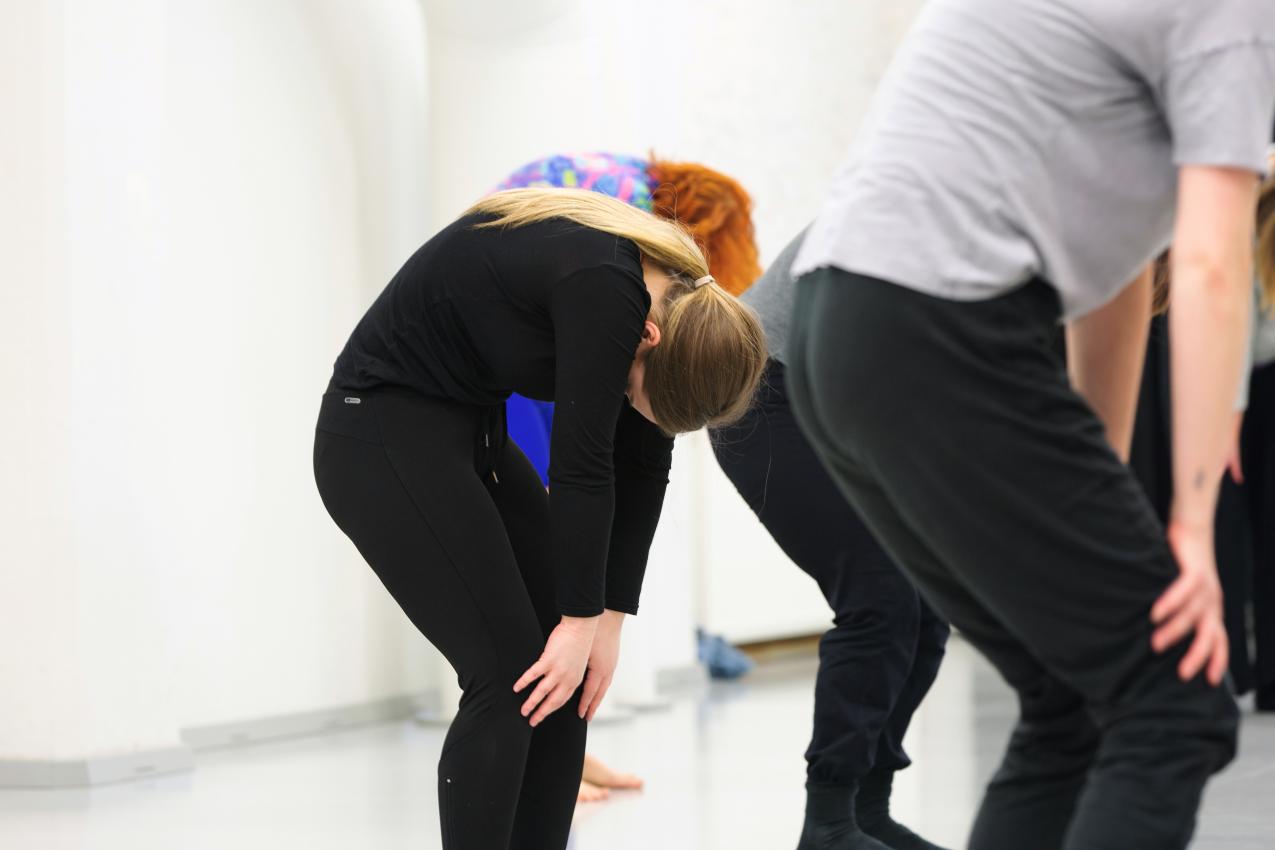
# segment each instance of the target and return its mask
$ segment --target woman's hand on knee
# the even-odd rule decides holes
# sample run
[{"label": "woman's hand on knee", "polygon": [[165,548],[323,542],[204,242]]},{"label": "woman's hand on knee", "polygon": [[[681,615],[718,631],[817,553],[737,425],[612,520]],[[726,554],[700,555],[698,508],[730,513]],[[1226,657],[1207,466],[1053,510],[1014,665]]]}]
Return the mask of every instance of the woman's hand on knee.
[{"label": "woman's hand on knee", "polygon": [[520,693],[538,679],[539,682],[521,708],[522,717],[531,717],[530,723],[534,728],[549,715],[565,704],[583,680],[600,617],[564,617],[551,633],[539,660],[520,677],[513,687],[514,693]]},{"label": "woman's hand on knee", "polygon": [[607,609],[601,617],[588,659],[588,670],[578,712],[579,716],[587,721],[592,721],[613,680],[619,657],[621,629],[625,614]]}]

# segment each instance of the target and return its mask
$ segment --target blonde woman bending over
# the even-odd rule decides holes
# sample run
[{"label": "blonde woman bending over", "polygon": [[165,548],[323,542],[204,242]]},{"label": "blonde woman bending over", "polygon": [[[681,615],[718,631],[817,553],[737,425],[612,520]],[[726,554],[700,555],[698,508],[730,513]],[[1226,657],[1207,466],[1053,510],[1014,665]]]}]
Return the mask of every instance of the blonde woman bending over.
[{"label": "blonde woman bending over", "polygon": [[[438,776],[442,844],[446,850],[559,849],[566,845],[583,762],[587,722],[600,706],[616,667],[622,618],[636,612],[648,550],[660,513],[671,457],[671,435],[732,422],[747,408],[767,359],[763,332],[754,314],[711,280],[704,255],[684,229],[614,199],[584,191],[522,188],[489,196],[427,242],[406,263],[363,317],[338,358],[320,410],[313,458],[318,489],[331,516],[357,547],[409,618],[456,669],[464,695],[443,747]],[[548,494],[522,452],[505,437],[504,400],[513,392],[556,402]]]}]

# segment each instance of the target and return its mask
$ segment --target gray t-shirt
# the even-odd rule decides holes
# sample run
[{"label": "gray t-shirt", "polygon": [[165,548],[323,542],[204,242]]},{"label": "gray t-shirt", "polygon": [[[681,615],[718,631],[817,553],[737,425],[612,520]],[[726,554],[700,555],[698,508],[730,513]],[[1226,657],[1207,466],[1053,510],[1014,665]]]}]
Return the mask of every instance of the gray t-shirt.
[{"label": "gray t-shirt", "polygon": [[797,274],[831,265],[955,300],[976,300],[1003,294],[1037,274],[1058,289],[1067,318],[1087,313],[1114,297],[1169,242],[1175,212],[1178,165],[1217,165],[1262,172],[1275,109],[1275,3],[1270,0],[931,0],[895,59],[847,164],[842,168],[793,268]]},{"label": "gray t-shirt", "polygon": [[771,358],[786,365],[790,320],[792,311],[795,279],[792,273],[792,265],[807,232],[804,228],[783,250],[760,278],[741,296],[741,300],[757,312],[764,329]]}]

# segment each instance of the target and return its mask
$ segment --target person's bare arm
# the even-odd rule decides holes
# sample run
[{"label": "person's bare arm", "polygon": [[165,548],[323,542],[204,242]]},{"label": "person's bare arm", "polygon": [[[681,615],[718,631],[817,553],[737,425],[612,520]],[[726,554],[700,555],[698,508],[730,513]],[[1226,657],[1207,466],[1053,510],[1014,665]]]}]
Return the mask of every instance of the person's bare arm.
[{"label": "person's bare arm", "polygon": [[1122,461],[1128,462],[1152,308],[1152,266],[1148,267],[1112,301],[1100,308],[1068,323],[1066,330],[1069,371],[1073,387],[1086,399],[1106,428],[1108,440]]},{"label": "person's bare arm", "polygon": [[1206,668],[1210,682],[1219,683],[1226,669],[1229,649],[1222,621],[1222,598],[1216,570],[1213,529],[1218,490],[1232,437],[1234,406],[1247,339],[1251,294],[1256,178],[1252,172],[1220,167],[1183,167],[1180,178],[1179,205],[1172,259],[1173,300],[1170,315],[1174,495],[1168,534],[1182,574],[1154,605],[1151,616],[1158,625],[1152,645],[1163,652],[1190,634],[1195,635],[1178,671],[1185,680]]}]

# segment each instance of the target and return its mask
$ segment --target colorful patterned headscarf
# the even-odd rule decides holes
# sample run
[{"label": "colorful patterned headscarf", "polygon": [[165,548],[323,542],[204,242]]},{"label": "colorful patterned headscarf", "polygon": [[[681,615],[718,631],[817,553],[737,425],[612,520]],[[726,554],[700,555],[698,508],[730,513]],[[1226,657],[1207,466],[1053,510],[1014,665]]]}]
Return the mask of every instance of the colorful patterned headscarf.
[{"label": "colorful patterned headscarf", "polygon": [[517,170],[497,187],[496,191],[517,188],[577,188],[597,191],[626,202],[647,212],[653,212],[652,193],[653,179],[649,173],[649,162],[637,157],[601,152],[555,155],[528,163]]}]

